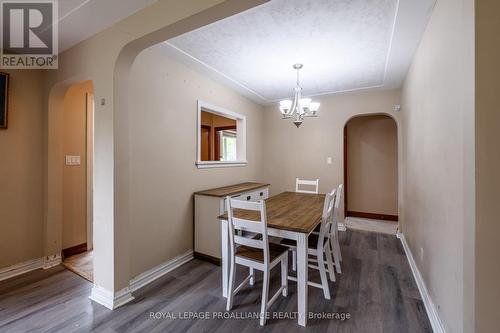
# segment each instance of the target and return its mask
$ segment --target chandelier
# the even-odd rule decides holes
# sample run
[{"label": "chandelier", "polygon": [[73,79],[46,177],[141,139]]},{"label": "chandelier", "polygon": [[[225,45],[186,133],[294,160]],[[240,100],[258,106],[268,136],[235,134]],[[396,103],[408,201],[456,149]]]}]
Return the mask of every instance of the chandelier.
[{"label": "chandelier", "polygon": [[318,117],[318,110],[320,106],[320,102],[312,102],[310,98],[302,98],[301,95],[302,87],[301,89],[299,78],[299,70],[304,66],[301,64],[296,64],[292,66],[297,72],[297,78],[294,97],[293,101],[288,99],[280,101],[280,110],[282,115],[282,119],[292,119],[293,123],[297,126],[297,128],[301,125],[305,117]]}]

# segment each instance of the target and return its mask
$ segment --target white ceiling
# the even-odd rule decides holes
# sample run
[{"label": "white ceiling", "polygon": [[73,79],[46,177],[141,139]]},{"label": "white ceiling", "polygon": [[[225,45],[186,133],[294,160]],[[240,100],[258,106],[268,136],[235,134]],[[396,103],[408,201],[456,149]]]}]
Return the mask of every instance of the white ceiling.
[{"label": "white ceiling", "polygon": [[162,47],[169,55],[209,75],[213,78],[236,89],[259,103],[266,104],[292,96],[295,80],[295,73],[291,66],[297,62],[305,64],[301,74],[304,95],[310,96],[365,89],[395,88],[401,86],[436,0],[273,0],[268,3],[167,41]]},{"label": "white ceiling", "polygon": [[102,31],[125,18],[133,14],[156,1],[157,0],[60,0],[58,9],[59,13],[59,51],[61,52],[69,48],[99,32]]}]

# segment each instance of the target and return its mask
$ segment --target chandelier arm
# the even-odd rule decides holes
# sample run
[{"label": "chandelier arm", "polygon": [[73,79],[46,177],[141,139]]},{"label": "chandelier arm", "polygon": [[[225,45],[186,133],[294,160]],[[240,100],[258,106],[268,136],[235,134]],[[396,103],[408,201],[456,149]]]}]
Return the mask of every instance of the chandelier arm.
[{"label": "chandelier arm", "polygon": [[296,103],[294,99],[293,105],[292,103],[292,108],[290,110],[289,115],[292,116],[295,114]]},{"label": "chandelier arm", "polygon": [[294,99],[291,107],[288,113],[290,116],[294,114],[298,103],[297,96],[296,92],[294,98]]}]

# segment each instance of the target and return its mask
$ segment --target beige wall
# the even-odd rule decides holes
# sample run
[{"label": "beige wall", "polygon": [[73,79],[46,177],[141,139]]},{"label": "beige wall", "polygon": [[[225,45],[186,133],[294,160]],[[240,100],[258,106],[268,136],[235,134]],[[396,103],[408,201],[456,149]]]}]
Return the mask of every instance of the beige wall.
[{"label": "beige wall", "polygon": [[[133,64],[131,75],[130,100],[131,118],[134,124],[130,130],[130,142],[131,146],[130,159],[130,193],[131,245],[130,258],[131,278],[176,256],[192,250],[193,224],[193,192],[200,190],[247,181],[261,181],[263,158],[263,108],[229,89],[166,57],[158,48],[154,47],[142,52]],[[246,116],[247,124],[247,152],[248,166],[244,167],[199,169],[195,166],[196,154],[196,136],[197,98]]]},{"label": "beige wall", "polygon": [[9,101],[9,118],[8,129],[0,131],[0,253],[0,267],[8,266],[43,256],[43,228],[44,208],[43,203],[44,143],[43,72],[32,70],[10,70],[5,72],[10,73]]},{"label": "beige wall", "polygon": [[389,215],[398,215],[398,157],[397,126],[393,118],[386,116],[364,116],[351,119],[347,124],[347,197],[348,211]]},{"label": "beige wall", "polygon": [[[328,97],[316,98],[321,104],[319,118],[307,118],[298,130],[291,121],[282,119],[277,105],[266,108],[264,126],[264,180],[272,184],[270,190],[273,195],[283,191],[295,191],[295,177],[306,179],[320,179],[319,191],[324,193],[343,182],[344,173],[343,150],[343,141],[344,127],[348,120],[357,115],[376,114],[386,113],[392,115],[399,124],[399,114],[392,112],[393,104],[400,104],[400,90],[384,91],[364,92],[340,94]],[[327,157],[332,157],[333,161],[331,165],[327,164]]]},{"label": "beige wall", "polygon": [[404,84],[402,102],[404,155],[403,159],[404,189],[404,209],[400,224],[446,331],[451,332],[473,332],[473,326],[473,263],[474,195],[473,144],[474,85],[473,76],[473,0],[438,0]]},{"label": "beige wall", "polygon": [[[86,93],[92,93],[92,82],[88,81],[83,83],[72,86],[65,95],[64,102],[63,147],[64,155],[76,155],[80,156],[80,166],[68,166],[64,165],[63,172],[63,209],[62,248],[64,249],[87,242],[86,228],[87,206],[87,192],[86,188],[87,170],[86,166],[87,162],[86,137],[87,126]],[[60,162],[64,164],[64,156],[61,156]]]},{"label": "beige wall", "polygon": [[498,257],[500,250],[499,236],[500,232],[499,204],[500,196],[500,151],[499,147],[500,139],[500,97],[498,80],[500,76],[500,2],[491,0],[476,0],[476,32],[475,36],[476,40],[476,100],[475,124],[476,144],[476,209],[476,230],[475,247],[476,261],[475,272],[476,332],[497,332],[500,325],[499,305],[500,295],[500,261]]}]

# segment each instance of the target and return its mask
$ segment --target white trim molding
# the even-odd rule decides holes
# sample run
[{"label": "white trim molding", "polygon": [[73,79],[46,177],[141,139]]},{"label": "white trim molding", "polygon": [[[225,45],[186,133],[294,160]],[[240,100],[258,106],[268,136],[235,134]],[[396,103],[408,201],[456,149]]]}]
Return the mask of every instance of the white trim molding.
[{"label": "white trim molding", "polygon": [[403,233],[399,232],[398,231],[397,236],[401,242],[403,247],[411,269],[419,291],[421,295],[422,299],[434,333],[444,333],[446,332],[437,312],[436,308],[431,298],[427,288],[419,270],[417,266],[411,251],[407,243]]},{"label": "white trim molding", "polygon": [[240,161],[236,162],[226,161],[197,161],[196,164],[199,169],[208,168],[213,168],[234,167],[240,167],[245,166],[249,163],[246,161]]},{"label": "white trim molding", "polygon": [[60,253],[58,254],[51,255],[40,258],[30,260],[20,263],[9,266],[8,267],[0,268],[0,282],[7,279],[41,268],[46,269],[56,266],[60,264],[62,258]]},{"label": "white trim molding", "polygon": [[168,273],[193,259],[193,250],[187,252],[153,268],[137,276],[130,281],[130,291],[134,292],[140,289],[149,284]]},{"label": "white trim molding", "polygon": [[4,280],[23,274],[43,267],[44,262],[43,258],[38,258],[21,263],[13,265],[0,269],[0,281]]},{"label": "white trim molding", "polygon": [[[245,116],[204,101],[200,100],[197,100],[197,135],[196,139],[197,141],[196,160],[195,165],[199,168],[237,167],[242,167],[247,165],[246,152],[246,118]],[[235,120],[237,129],[236,147],[237,161],[201,161],[201,124],[202,126],[201,115],[202,111],[212,113],[224,117]]]},{"label": "white trim molding", "polygon": [[113,310],[132,301],[134,297],[132,293],[142,288],[175,269],[193,259],[193,250],[174,258],[147,271],[130,280],[128,287],[122,289],[115,293],[107,289],[97,285],[94,285],[91,292],[90,299],[102,305],[111,310]]},{"label": "white trim molding", "polygon": [[115,293],[107,289],[97,285],[94,285],[91,292],[90,299],[102,305],[111,310],[113,310],[133,300],[134,298],[132,295],[129,287],[122,289]]}]

